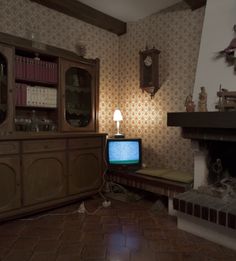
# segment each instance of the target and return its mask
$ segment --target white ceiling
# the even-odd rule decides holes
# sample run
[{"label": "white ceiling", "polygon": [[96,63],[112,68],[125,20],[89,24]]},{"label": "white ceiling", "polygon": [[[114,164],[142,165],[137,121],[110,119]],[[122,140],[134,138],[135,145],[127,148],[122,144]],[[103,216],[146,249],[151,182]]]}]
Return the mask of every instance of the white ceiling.
[{"label": "white ceiling", "polygon": [[145,17],[157,12],[174,4],[181,1],[182,0],[78,0],[81,2],[102,12],[118,19],[125,22],[137,21],[138,20]]}]

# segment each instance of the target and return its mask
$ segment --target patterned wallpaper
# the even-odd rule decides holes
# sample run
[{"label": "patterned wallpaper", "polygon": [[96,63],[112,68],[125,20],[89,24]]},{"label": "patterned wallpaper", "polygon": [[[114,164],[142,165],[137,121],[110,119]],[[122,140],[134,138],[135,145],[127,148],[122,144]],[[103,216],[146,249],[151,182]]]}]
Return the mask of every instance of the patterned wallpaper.
[{"label": "patterned wallpaper", "polygon": [[[128,27],[128,33],[120,38],[120,48],[121,52],[120,57],[121,68],[120,73],[120,90],[119,95],[120,105],[124,118],[122,125],[122,131],[127,135],[133,137],[140,137],[143,139],[144,153],[144,163],[148,166],[170,167],[171,168],[189,171],[193,171],[193,157],[189,140],[180,139],[180,128],[171,128],[166,126],[167,112],[176,111],[185,111],[184,103],[186,97],[192,90],[194,82],[202,28],[204,15],[204,8],[196,10],[193,13],[185,3],[180,3],[172,7],[134,23],[130,23]],[[139,86],[139,51],[144,49],[147,44],[150,48],[154,46],[161,51],[160,56],[160,79],[161,87],[152,100],[147,93],[143,93]]]},{"label": "patterned wallpaper", "polygon": [[[115,125],[112,119],[113,111],[118,105],[121,109],[124,119],[121,125],[122,132],[128,137],[141,137],[143,141],[143,150],[144,162],[149,166],[169,167],[177,169],[192,171],[193,159],[189,141],[180,139],[180,130],[176,128],[166,128],[166,112],[171,111],[183,111],[185,97],[192,91],[198,55],[204,12],[204,8],[192,12],[183,2],[161,12],[134,23],[128,23],[128,33],[120,37],[101,29],[26,0],[0,0],[0,31],[19,36],[29,38],[31,31],[35,32],[38,41],[73,51],[77,51],[75,46],[79,43],[85,44],[87,49],[86,58],[100,58],[100,91],[99,126],[100,132],[106,132],[112,135],[115,131]],[[154,46],[160,50],[160,73],[161,87],[152,100],[148,94],[142,92],[139,87],[139,51],[144,49],[146,44],[150,47]]]}]

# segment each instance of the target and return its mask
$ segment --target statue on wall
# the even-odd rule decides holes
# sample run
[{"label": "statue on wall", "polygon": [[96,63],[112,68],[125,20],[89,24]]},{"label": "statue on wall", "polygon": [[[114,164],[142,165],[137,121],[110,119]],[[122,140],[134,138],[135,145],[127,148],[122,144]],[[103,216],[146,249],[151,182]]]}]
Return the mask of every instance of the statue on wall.
[{"label": "statue on wall", "polygon": [[[224,55],[226,60],[229,65],[234,65],[234,70],[236,73],[236,57],[235,59],[236,51],[236,38],[233,38],[230,42],[228,46],[222,50],[218,52],[220,56]],[[236,33],[236,23],[233,27],[234,32]]]},{"label": "statue on wall", "polygon": [[236,48],[236,38],[233,38],[230,43],[225,49],[220,51],[219,53],[222,54],[229,54],[227,55],[233,54]]},{"label": "statue on wall", "polygon": [[[227,47],[219,52],[221,54],[226,54],[231,55],[229,54],[234,54],[234,52],[236,48],[236,38],[233,38]],[[236,23],[233,27],[234,32],[236,33]]]},{"label": "statue on wall", "polygon": [[206,112],[207,110],[207,94],[205,90],[205,87],[201,86],[203,87],[200,88],[201,90],[199,94],[198,107],[198,111],[201,112]]}]

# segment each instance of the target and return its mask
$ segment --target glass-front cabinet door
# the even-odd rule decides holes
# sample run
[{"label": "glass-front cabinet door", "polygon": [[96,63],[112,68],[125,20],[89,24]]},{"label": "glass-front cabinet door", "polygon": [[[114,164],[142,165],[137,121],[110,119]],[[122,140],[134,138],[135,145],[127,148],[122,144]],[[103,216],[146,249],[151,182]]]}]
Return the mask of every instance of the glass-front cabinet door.
[{"label": "glass-front cabinet door", "polygon": [[11,132],[13,127],[13,121],[12,123],[13,113],[13,106],[12,102],[13,88],[13,73],[12,69],[13,63],[13,49],[9,47],[4,45],[0,45],[0,133],[3,132]]},{"label": "glass-front cabinet door", "polygon": [[97,112],[98,100],[97,96],[98,86],[98,79],[97,60],[92,60],[88,63],[84,62],[75,62],[66,60],[62,60],[61,66],[62,70],[61,76],[62,78],[62,100],[63,116],[62,127],[63,131],[89,131],[93,132],[97,130]]},{"label": "glass-front cabinet door", "polygon": [[73,127],[87,127],[92,119],[92,78],[90,73],[86,70],[74,67],[70,67],[66,72],[65,79],[65,105],[66,119],[67,123]]}]

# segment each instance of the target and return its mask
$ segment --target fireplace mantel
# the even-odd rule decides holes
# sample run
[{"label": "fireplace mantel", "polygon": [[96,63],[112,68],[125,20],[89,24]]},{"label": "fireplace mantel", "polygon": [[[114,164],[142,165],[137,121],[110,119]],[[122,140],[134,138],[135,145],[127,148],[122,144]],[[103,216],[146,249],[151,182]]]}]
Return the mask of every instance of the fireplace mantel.
[{"label": "fireplace mantel", "polygon": [[228,112],[171,112],[167,114],[167,126],[172,127],[182,127],[182,136],[185,138],[194,139],[213,140],[232,141],[236,141],[236,111],[232,111]]},{"label": "fireplace mantel", "polygon": [[236,129],[236,111],[233,111],[229,112],[178,112],[168,113],[167,120],[167,125],[170,126],[188,127],[193,128],[208,128],[229,129]]}]

